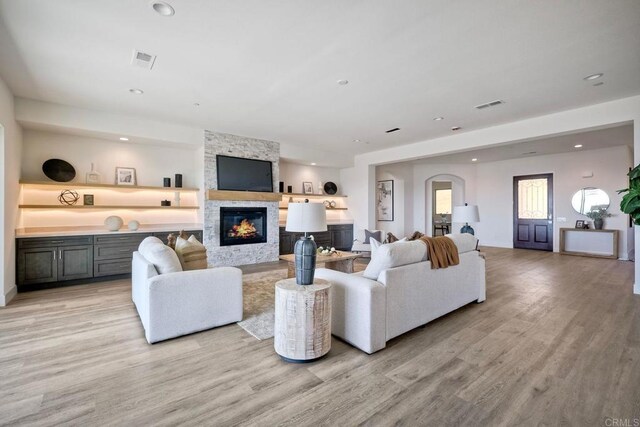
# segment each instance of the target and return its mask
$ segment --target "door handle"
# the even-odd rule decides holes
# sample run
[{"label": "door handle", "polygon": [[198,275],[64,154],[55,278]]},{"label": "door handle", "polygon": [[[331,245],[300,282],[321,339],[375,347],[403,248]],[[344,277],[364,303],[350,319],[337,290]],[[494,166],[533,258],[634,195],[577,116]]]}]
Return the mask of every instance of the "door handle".
[{"label": "door handle", "polygon": [[53,260],[56,261],[56,252],[58,251],[54,250],[53,253]]},{"label": "door handle", "polygon": [[59,253],[59,259],[62,260],[62,253],[60,248]]}]

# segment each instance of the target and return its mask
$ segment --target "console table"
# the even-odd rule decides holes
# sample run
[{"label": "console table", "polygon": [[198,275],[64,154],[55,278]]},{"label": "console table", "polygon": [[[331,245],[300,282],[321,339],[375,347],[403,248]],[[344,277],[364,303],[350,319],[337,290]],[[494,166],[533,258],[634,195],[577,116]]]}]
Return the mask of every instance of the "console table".
[{"label": "console table", "polygon": [[604,230],[568,228],[560,228],[560,254],[583,256],[616,259],[618,258],[618,248],[619,230]]}]

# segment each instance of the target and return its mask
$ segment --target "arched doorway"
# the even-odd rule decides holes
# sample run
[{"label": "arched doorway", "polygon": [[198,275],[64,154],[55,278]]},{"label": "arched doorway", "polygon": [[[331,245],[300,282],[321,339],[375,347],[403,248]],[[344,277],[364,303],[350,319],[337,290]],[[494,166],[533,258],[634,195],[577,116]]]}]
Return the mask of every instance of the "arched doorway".
[{"label": "arched doorway", "polygon": [[425,182],[425,233],[430,236],[439,235],[454,231],[455,225],[451,225],[451,211],[453,206],[459,205],[463,205],[465,201],[465,180],[459,176],[448,174],[440,174],[428,178]]}]

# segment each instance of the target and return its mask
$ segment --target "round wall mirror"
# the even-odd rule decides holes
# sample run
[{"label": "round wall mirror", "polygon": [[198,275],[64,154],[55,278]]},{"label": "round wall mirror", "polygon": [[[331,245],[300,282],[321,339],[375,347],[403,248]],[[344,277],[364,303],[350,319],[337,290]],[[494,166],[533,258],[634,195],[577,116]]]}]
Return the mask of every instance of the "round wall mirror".
[{"label": "round wall mirror", "polygon": [[571,201],[573,209],[581,214],[585,215],[594,209],[605,209],[609,207],[610,203],[610,199],[606,192],[600,189],[591,187],[587,187],[576,192],[573,196]]}]

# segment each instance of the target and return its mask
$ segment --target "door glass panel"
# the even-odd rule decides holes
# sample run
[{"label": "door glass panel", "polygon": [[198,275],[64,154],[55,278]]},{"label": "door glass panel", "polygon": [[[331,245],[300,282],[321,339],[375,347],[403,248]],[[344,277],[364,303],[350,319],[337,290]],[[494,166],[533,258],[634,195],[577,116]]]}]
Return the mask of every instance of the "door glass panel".
[{"label": "door glass panel", "polygon": [[440,189],[435,191],[436,198],[435,207],[436,211],[435,213],[439,215],[444,214],[451,214],[452,210],[452,189]]},{"label": "door glass panel", "polygon": [[527,179],[518,181],[518,219],[546,219],[548,214],[548,186],[546,177],[541,179]]}]

